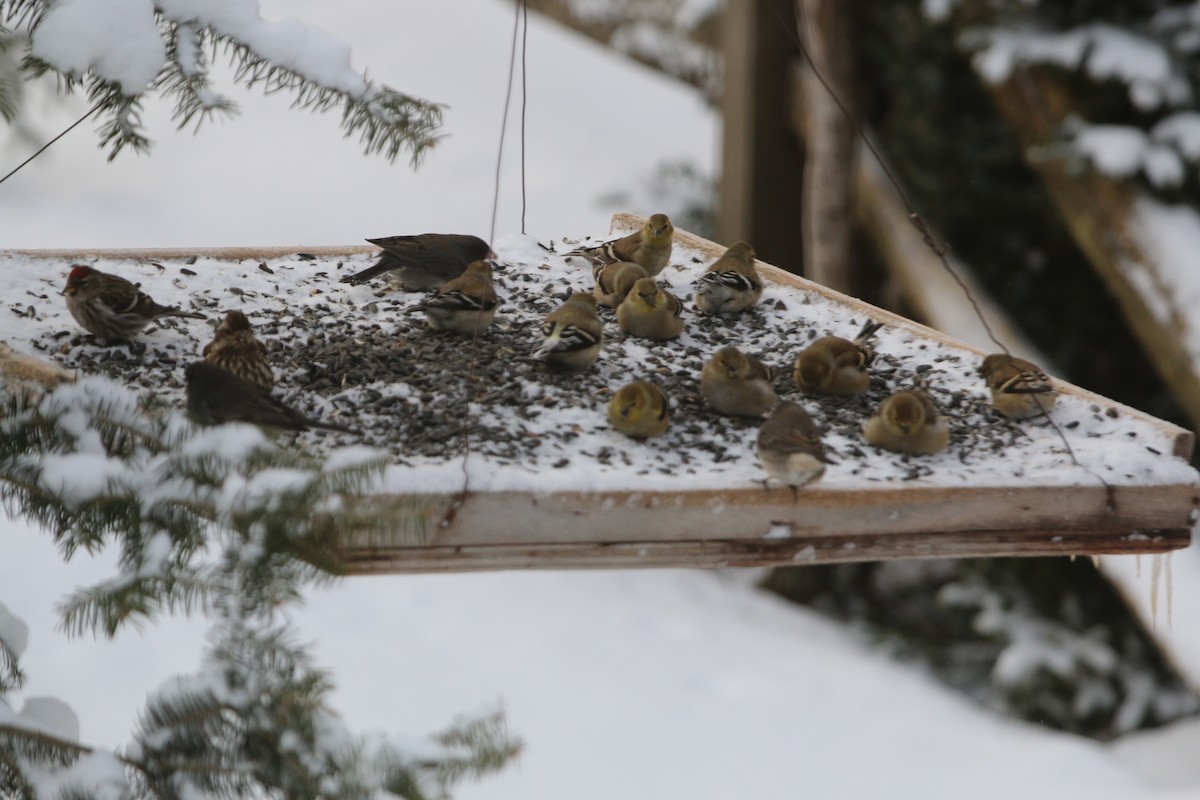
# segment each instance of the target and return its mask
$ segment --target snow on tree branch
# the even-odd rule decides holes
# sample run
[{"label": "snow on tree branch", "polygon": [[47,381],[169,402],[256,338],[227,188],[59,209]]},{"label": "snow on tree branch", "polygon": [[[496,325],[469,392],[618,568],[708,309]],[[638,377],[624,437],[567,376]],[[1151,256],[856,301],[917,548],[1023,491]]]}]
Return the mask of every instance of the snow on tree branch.
[{"label": "snow on tree branch", "polygon": [[342,534],[384,528],[390,523],[342,499],[372,487],[388,459],[364,447],[343,448],[318,461],[272,446],[257,428],[239,425],[195,429],[174,409],[157,408],[109,378],[93,376],[57,388],[38,399],[25,392],[0,393],[0,496],[9,512],[36,519],[55,538],[67,559],[81,547],[92,552],[114,546],[120,554],[115,575],[68,598],[61,607],[62,627],[72,635],[94,632],[111,636],[125,625],[153,620],[163,612],[203,612],[215,619],[203,664],[196,673],[175,678],[149,698],[129,747],[114,754],[79,744],[79,722],[68,706],[52,698],[26,698],[19,714],[8,699],[26,680],[18,662],[28,640],[25,625],[0,604],[0,797],[113,799],[254,796],[441,799],[461,780],[495,772],[520,751],[520,743],[508,735],[500,714],[466,721],[416,743],[350,733],[328,705],[333,680],[316,666],[279,610],[300,598],[304,587],[339,574],[338,545]]},{"label": "snow on tree branch", "polygon": [[[208,67],[218,52],[227,57],[235,68],[235,81],[245,86],[293,93],[295,108],[325,111],[341,106],[344,135],[357,135],[367,154],[381,153],[391,162],[407,149],[415,166],[438,139],[442,107],[373,82],[352,67],[350,47],[323,32],[291,18],[274,22],[261,19],[256,0],[108,0],[104,4],[81,0],[0,0],[0,36],[6,26],[29,39],[23,69],[29,78],[56,72],[67,92],[81,85],[102,114],[101,140],[111,159],[127,147],[144,152],[150,145],[140,118],[143,98],[154,91],[175,101],[174,118],[181,127],[201,124],[207,117],[236,113],[236,103],[212,88]],[[0,70],[0,114],[11,119],[20,96],[18,91]]]}]

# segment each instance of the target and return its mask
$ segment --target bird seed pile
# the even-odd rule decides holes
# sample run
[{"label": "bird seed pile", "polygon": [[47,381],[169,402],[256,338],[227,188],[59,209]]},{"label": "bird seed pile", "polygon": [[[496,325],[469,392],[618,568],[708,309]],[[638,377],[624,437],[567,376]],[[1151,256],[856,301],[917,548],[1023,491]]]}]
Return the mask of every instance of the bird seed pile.
[{"label": "bird seed pile", "polygon": [[[373,263],[373,255],[316,257],[302,253],[260,261],[98,259],[89,264],[136,282],[157,301],[205,313],[208,320],[163,319],[144,330],[133,345],[102,346],[73,322],[60,295],[70,262],[0,254],[0,284],[6,304],[0,312],[0,341],[82,373],[102,373],[183,409],[183,368],[198,357],[226,310],[245,311],[277,374],[276,396],[311,415],[360,429],[362,436],[310,432],[278,439],[318,454],[352,443],[385,449],[394,459],[387,488],[406,491],[454,491],[463,483],[463,453],[471,452],[468,471],[473,489],[558,490],[717,488],[747,485],[764,477],[754,453],[755,421],[720,416],[708,407],[699,391],[700,368],[716,349],[730,343],[780,369],[775,385],[782,399],[801,402],[818,423],[832,461],[821,485],[875,485],[913,481],[946,485],[1096,484],[1096,473],[1112,484],[1195,480],[1159,428],[1109,407],[1064,395],[1053,415],[1088,471],[1075,466],[1057,433],[1043,420],[1009,422],[990,411],[975,355],[886,327],[877,334],[870,390],[863,397],[802,397],[792,384],[792,362],[808,341],[829,334],[852,338],[866,320],[819,295],[770,283],[756,309],[733,317],[704,317],[693,310],[694,281],[711,261],[678,245],[658,281],[684,301],[686,328],[680,339],[658,342],[624,337],[610,309],[601,309],[606,338],[599,362],[582,373],[558,374],[527,356],[539,344],[542,319],[574,290],[591,291],[592,277],[587,263],[558,256],[581,242],[510,235],[493,244],[499,263],[493,279],[502,301],[493,324],[476,339],[429,330],[422,314],[405,312],[425,295],[400,291],[384,277],[357,287],[339,281]],[[879,450],[862,442],[862,424],[880,401],[897,389],[926,388],[951,424],[951,445],[937,456],[905,456]],[[672,423],[666,435],[643,442],[628,439],[607,427],[604,404],[618,387],[639,377],[659,383],[671,400]]]}]

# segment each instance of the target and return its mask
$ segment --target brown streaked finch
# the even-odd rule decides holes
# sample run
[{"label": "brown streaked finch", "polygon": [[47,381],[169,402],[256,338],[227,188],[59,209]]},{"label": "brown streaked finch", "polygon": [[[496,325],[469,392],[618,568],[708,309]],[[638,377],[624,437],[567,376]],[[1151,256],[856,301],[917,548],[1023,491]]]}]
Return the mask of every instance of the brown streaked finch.
[{"label": "brown streaked finch", "polygon": [[113,341],[128,341],[152,322],[163,317],[178,317],[196,319],[206,319],[203,314],[157,303],[135,284],[119,276],[101,271],[85,265],[77,264],[71,267],[64,292],[68,311],[84,329],[101,339]]},{"label": "brown streaked finch", "polygon": [[268,392],[274,387],[275,377],[267,357],[266,347],[254,336],[249,320],[241,310],[230,310],[216,330],[212,339],[201,351],[205,361],[250,381]]},{"label": "brown streaked finch", "polygon": [[196,424],[207,426],[235,422],[251,423],[267,429],[298,431],[321,429],[343,433],[360,434],[354,429],[314,419],[286,405],[256,384],[210,363],[199,361],[188,364],[185,370],[187,389],[187,413]]}]

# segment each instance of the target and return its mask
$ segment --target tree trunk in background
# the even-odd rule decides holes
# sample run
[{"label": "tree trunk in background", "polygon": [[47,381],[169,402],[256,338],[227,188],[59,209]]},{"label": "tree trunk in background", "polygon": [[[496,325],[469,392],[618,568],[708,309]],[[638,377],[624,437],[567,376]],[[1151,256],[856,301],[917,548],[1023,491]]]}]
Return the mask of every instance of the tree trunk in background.
[{"label": "tree trunk in background", "polygon": [[800,218],[803,153],[789,123],[790,75],[799,53],[792,36],[795,23],[794,6],[787,0],[730,0],[723,22],[724,88],[722,95],[723,135],[723,158],[717,217],[717,239],[727,245],[740,239],[751,243],[761,259],[800,274],[803,256]]},{"label": "tree trunk in background", "polygon": [[[849,119],[809,65],[805,63],[803,69],[801,109],[804,116],[806,157],[802,193],[802,229],[804,248],[804,274],[810,279],[841,292],[854,293],[851,249],[854,197],[855,130]],[[797,0],[797,12],[804,43],[817,69],[845,106],[852,111],[853,64],[852,5],[848,0]]]}]

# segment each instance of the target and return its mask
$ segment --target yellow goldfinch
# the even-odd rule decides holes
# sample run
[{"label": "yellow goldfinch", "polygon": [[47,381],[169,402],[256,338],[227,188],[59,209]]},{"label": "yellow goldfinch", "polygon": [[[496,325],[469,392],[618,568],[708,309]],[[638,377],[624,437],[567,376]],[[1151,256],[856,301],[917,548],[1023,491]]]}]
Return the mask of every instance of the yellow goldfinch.
[{"label": "yellow goldfinch", "polygon": [[660,436],[667,430],[669,423],[669,402],[664,392],[656,384],[643,380],[637,380],[624,385],[612,396],[607,405],[607,416],[609,424],[617,431],[635,439],[642,439]]},{"label": "yellow goldfinch", "polygon": [[576,257],[581,258],[596,266],[622,261],[637,263],[645,269],[649,276],[655,276],[667,266],[672,250],[674,229],[666,214],[655,214],[647,220],[642,229],[626,236],[597,246],[577,249],[565,253],[563,257]]},{"label": "yellow goldfinch", "polygon": [[978,370],[984,379],[991,394],[993,408],[999,413],[1011,419],[1023,419],[1047,413],[1054,408],[1058,396],[1046,374],[1037,366],[1029,361],[1005,354],[999,353],[986,356]]},{"label": "yellow goldfinch", "polygon": [[592,295],[582,292],[573,292],[564,304],[546,316],[542,328],[543,342],[530,356],[544,361],[552,367],[564,370],[582,370],[589,367],[596,361],[603,343],[603,326],[596,309],[596,300]]},{"label": "yellow goldfinch", "polygon": [[781,403],[760,426],[756,442],[759,460],[769,479],[774,479],[795,489],[818,479],[822,476],[829,461],[818,430],[813,420],[801,405],[794,403]]},{"label": "yellow goldfinch", "polygon": [[701,390],[709,404],[722,415],[762,417],[778,403],[778,397],[771,384],[774,378],[774,372],[755,357],[743,353],[733,346],[720,348],[703,367],[701,373]]},{"label": "yellow goldfinch", "polygon": [[751,244],[741,241],[729,247],[725,253],[712,264],[698,282],[695,299],[697,307],[703,314],[737,313],[753,307],[760,299],[763,289],[763,283],[755,268],[755,254]]},{"label": "yellow goldfinch", "polygon": [[420,311],[425,313],[429,327],[462,335],[472,335],[487,328],[493,320],[499,300],[493,286],[491,264],[480,259],[469,264],[463,274],[446,282],[422,302],[405,310],[412,312]]},{"label": "yellow goldfinch", "polygon": [[638,280],[647,277],[647,273],[644,268],[633,262],[615,262],[603,266],[595,270],[595,283],[593,294],[596,298],[599,305],[611,308],[617,308]]},{"label": "yellow goldfinch", "polygon": [[798,389],[807,394],[852,395],[866,392],[870,382],[867,368],[875,355],[868,341],[883,324],[878,322],[868,321],[853,341],[834,336],[821,337],[804,349],[795,361],[793,376]]},{"label": "yellow goldfinch", "polygon": [[680,335],[684,326],[682,318],[682,303],[678,298],[662,289],[652,277],[639,279],[617,309],[617,319],[620,328],[631,336],[659,340],[673,339]]},{"label": "yellow goldfinch", "polygon": [[880,404],[874,415],[867,420],[864,427],[864,437],[869,444],[891,451],[915,455],[926,455],[938,452],[945,448],[949,439],[949,427],[930,397],[923,391],[915,389],[898,391]]}]

